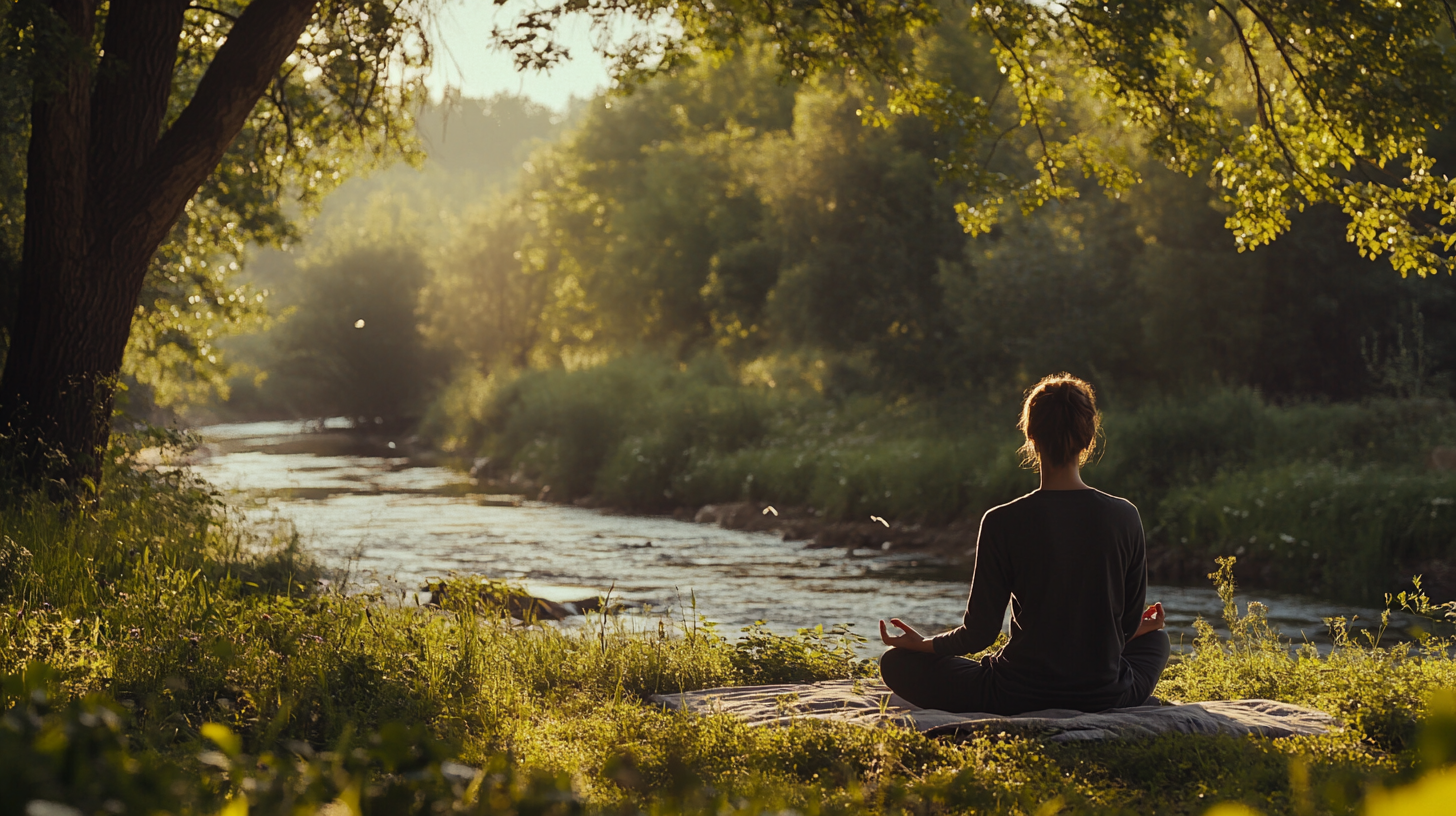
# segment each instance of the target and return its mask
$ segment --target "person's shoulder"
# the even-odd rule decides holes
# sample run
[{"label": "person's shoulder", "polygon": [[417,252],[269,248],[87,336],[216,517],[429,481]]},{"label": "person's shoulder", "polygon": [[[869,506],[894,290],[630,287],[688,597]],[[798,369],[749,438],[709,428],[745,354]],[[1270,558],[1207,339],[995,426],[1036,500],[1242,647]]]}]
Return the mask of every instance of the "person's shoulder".
[{"label": "person's shoulder", "polygon": [[1038,493],[1034,491],[1009,502],[990,508],[983,516],[982,525],[995,524],[1014,518],[1026,512],[1031,512],[1031,505]]},{"label": "person's shoulder", "polygon": [[1135,512],[1137,509],[1133,502],[1125,498],[1111,494],[1096,488],[1091,488],[1090,492],[1112,506],[1116,506],[1131,510]]},{"label": "person's shoulder", "polygon": [[1116,514],[1128,517],[1133,520],[1140,520],[1138,508],[1129,500],[1094,488],[1090,491],[1108,507],[1110,511]]}]

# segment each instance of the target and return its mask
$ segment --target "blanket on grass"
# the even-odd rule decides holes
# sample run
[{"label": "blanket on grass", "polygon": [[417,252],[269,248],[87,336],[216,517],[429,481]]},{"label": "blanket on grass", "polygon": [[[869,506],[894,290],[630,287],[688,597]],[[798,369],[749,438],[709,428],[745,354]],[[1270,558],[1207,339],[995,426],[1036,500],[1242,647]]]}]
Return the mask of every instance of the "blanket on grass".
[{"label": "blanket on grass", "polygon": [[872,726],[891,724],[905,725],[934,736],[966,737],[981,734],[1010,734],[1041,737],[1056,742],[1137,738],[1167,733],[1252,735],[1270,737],[1319,735],[1338,725],[1334,719],[1324,712],[1271,700],[1253,699],[1125,708],[1093,713],[1054,709],[1009,716],[976,713],[956,713],[915,707],[878,682],[843,680],[806,684],[789,684],[719,688],[681,693],[653,695],[648,699],[670,708],[701,713],[727,713],[753,724],[781,724],[800,719],[815,719]]}]

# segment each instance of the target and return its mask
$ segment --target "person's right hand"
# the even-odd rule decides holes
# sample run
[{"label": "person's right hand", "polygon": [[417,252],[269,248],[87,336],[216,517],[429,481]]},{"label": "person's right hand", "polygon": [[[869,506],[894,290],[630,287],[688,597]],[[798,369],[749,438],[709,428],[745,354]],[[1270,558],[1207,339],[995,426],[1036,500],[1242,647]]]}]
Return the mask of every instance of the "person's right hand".
[{"label": "person's right hand", "polygon": [[923,636],[907,624],[897,618],[891,618],[889,623],[903,631],[903,634],[891,635],[884,619],[879,621],[880,635],[883,643],[890,646],[919,652],[934,653],[934,648],[931,640]]},{"label": "person's right hand", "polygon": [[1143,614],[1140,625],[1132,638],[1139,637],[1150,632],[1160,630],[1165,627],[1165,613],[1161,603],[1152,604]]}]

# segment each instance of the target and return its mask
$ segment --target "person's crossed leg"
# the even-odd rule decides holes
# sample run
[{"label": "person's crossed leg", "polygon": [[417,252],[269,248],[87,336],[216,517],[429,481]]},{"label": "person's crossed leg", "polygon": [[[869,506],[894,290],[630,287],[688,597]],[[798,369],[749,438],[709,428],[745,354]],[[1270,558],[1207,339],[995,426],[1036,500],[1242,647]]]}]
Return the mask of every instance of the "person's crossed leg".
[{"label": "person's crossed leg", "polygon": [[898,695],[919,708],[958,712],[984,711],[988,702],[985,698],[982,667],[978,661],[958,656],[943,656],[901,648],[891,648],[880,657],[880,668],[883,681]]},{"label": "person's crossed leg", "polygon": [[[958,656],[943,656],[901,648],[891,648],[880,657],[881,678],[896,694],[917,707],[961,713],[972,712],[999,713],[1001,708],[988,692],[985,682],[985,670],[978,661]],[[1120,708],[1144,705],[1152,694],[1170,657],[1171,643],[1166,633],[1160,629],[1141,634],[1127,642],[1122,653],[1122,660],[1132,676],[1131,686],[1114,707]]]},{"label": "person's crossed leg", "polygon": [[1169,659],[1171,652],[1171,642],[1166,632],[1160,629],[1135,637],[1126,644],[1122,653],[1122,660],[1131,667],[1134,679],[1132,686],[1117,707],[1143,706],[1152,694]]}]

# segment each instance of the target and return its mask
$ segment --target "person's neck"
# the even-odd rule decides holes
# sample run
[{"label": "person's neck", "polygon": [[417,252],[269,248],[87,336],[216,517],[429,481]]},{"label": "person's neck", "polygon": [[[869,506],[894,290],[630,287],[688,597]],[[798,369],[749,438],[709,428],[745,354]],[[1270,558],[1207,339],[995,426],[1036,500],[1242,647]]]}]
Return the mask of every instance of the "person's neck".
[{"label": "person's neck", "polygon": [[1051,467],[1043,465],[1040,469],[1040,489],[1044,491],[1056,491],[1087,490],[1091,488],[1081,479],[1078,463],[1074,462],[1061,467]]}]

